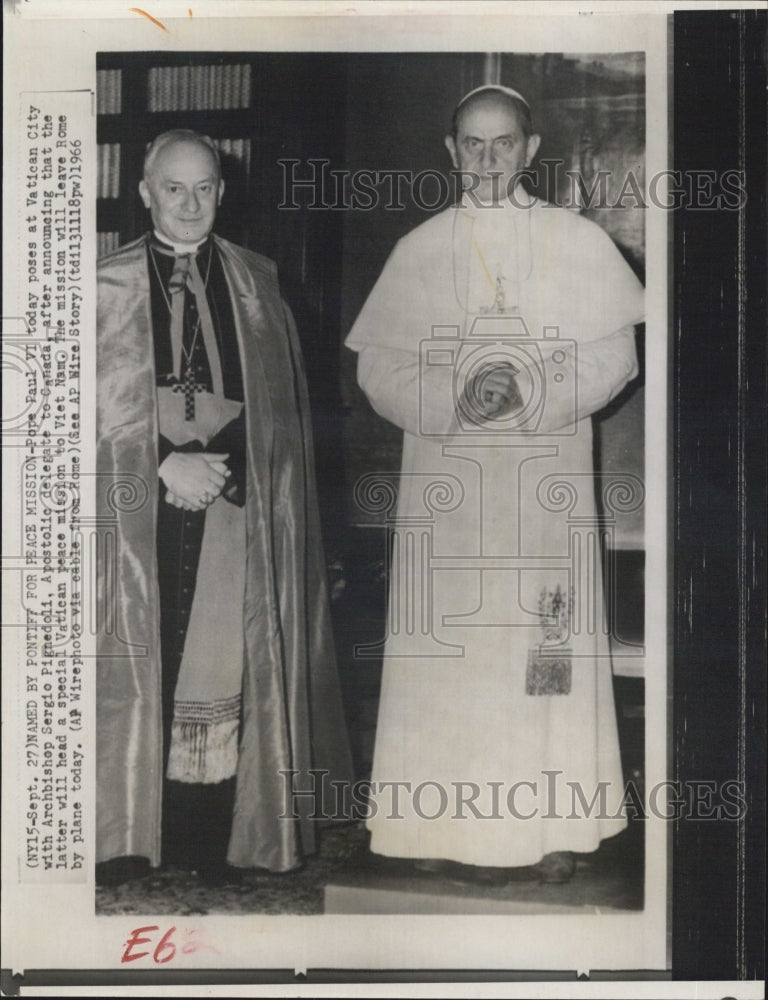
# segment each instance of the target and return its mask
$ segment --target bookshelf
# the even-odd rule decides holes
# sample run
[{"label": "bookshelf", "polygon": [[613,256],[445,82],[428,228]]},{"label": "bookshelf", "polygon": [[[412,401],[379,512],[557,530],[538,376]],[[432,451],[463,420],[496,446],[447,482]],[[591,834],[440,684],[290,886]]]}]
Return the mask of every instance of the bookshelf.
[{"label": "bookshelf", "polygon": [[97,212],[98,254],[105,253],[139,234],[147,225],[135,192],[146,144],[156,135],[169,128],[192,128],[209,134],[219,147],[223,168],[229,172],[237,170],[247,179],[251,170],[252,90],[253,55],[197,55],[114,53],[97,56],[97,141],[98,151]]},{"label": "bookshelf", "polygon": [[[284,173],[281,158],[293,158],[305,163],[312,156],[328,160],[331,166],[343,166],[346,65],[334,53],[221,53],[118,52],[97,54],[97,136],[98,154],[97,221],[99,255],[135,238],[149,228],[149,217],[137,193],[146,145],[159,134],[173,128],[190,128],[210,136],[219,147],[226,190],[216,224],[217,233],[277,261],[286,295],[301,327],[314,327],[309,353],[329,347],[338,353],[342,221],[338,212],[312,211],[305,204],[295,211],[282,211]],[[333,340],[317,339],[318,325],[330,333],[333,325]]]},{"label": "bookshelf", "polygon": [[[219,147],[226,191],[215,224],[216,233],[276,261],[284,295],[294,314],[302,344],[315,420],[318,468],[327,472],[331,494],[343,476],[338,470],[342,446],[338,367],[340,362],[343,212],[309,210],[306,199],[298,210],[281,210],[284,178],[280,159],[328,159],[330,167],[343,167],[347,92],[347,62],[336,53],[244,52],[104,52],[97,54],[97,244],[99,256],[139,236],[149,228],[149,217],[137,193],[146,145],[160,133],[173,128],[190,128],[210,136]],[[336,523],[328,523],[327,534],[333,536]],[[326,484],[319,476],[321,493]]]}]

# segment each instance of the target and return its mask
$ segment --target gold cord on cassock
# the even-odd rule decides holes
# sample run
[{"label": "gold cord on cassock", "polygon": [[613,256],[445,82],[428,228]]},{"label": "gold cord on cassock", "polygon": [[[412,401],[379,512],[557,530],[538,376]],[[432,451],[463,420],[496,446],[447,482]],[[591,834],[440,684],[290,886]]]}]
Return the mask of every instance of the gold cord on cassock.
[{"label": "gold cord on cassock", "polygon": [[478,244],[474,234],[472,238],[473,245],[477,253],[487,280],[494,292],[494,303],[492,311],[499,313],[505,313],[505,294],[502,282],[503,276],[499,267],[495,281],[492,277],[481,249]]}]

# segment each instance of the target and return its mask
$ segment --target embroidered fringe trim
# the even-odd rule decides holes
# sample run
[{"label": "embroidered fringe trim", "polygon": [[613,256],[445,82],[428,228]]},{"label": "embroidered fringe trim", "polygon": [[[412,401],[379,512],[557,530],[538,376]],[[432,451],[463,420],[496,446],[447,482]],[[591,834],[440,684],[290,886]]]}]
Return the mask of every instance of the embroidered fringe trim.
[{"label": "embroidered fringe trim", "polygon": [[167,772],[168,779],[189,783],[217,783],[233,776],[237,768],[240,696],[213,703],[189,702],[176,702]]}]

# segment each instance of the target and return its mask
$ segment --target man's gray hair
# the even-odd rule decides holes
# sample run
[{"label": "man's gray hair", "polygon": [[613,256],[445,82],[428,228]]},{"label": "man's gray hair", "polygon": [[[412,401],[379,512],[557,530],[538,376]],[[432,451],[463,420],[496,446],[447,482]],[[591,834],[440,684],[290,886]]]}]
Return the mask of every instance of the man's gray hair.
[{"label": "man's gray hair", "polygon": [[219,153],[214,141],[208,136],[189,129],[173,129],[160,134],[153,141],[148,144],[144,158],[143,171],[143,176],[146,181],[151,175],[154,163],[158,155],[164,148],[177,142],[193,142],[203,146],[211,153],[215,161],[219,178],[221,174],[221,169]]}]

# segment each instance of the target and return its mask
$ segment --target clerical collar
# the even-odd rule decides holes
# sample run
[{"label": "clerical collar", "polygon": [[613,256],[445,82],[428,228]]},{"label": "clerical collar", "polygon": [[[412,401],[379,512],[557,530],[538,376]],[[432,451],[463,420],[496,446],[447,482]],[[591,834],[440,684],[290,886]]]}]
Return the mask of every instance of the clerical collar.
[{"label": "clerical collar", "polygon": [[538,199],[527,191],[519,182],[510,196],[502,197],[495,201],[485,202],[481,200],[475,192],[463,193],[461,198],[460,207],[470,213],[484,213],[507,211],[511,211],[531,208],[537,203]]},{"label": "clerical collar", "polygon": [[210,233],[203,239],[195,243],[184,244],[182,243],[173,243],[163,236],[162,237],[155,228],[153,232],[154,238],[162,249],[169,250],[178,255],[184,255],[195,254],[209,241]]}]

